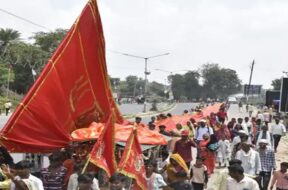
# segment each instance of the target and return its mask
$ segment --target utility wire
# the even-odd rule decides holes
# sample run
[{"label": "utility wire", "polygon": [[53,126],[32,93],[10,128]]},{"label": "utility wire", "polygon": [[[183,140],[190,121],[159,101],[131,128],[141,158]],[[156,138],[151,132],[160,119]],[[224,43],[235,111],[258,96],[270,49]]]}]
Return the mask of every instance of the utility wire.
[{"label": "utility wire", "polygon": [[53,31],[52,30],[42,25],[36,23],[32,21],[27,19],[20,16],[18,16],[6,10],[0,8],[0,11],[9,15],[17,18],[21,20],[31,24],[38,27],[42,28],[49,31]]}]

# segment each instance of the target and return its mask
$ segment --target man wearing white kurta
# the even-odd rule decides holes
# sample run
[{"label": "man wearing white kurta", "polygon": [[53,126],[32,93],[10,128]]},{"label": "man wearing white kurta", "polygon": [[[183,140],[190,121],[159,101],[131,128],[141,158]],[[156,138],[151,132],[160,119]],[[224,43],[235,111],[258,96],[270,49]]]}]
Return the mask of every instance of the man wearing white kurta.
[{"label": "man wearing white kurta", "polygon": [[242,166],[244,170],[244,174],[245,173],[254,177],[258,176],[260,172],[261,168],[261,163],[259,153],[252,149],[248,143],[243,143],[240,150],[236,153],[236,159],[238,159],[242,161]]}]

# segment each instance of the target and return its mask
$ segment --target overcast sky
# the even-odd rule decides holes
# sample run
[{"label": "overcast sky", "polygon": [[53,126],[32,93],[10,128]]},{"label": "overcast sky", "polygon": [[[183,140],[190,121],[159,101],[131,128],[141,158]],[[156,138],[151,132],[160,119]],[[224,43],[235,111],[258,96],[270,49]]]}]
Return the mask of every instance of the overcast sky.
[{"label": "overcast sky", "polygon": [[[260,84],[269,89],[272,80],[283,76],[282,70],[288,71],[288,0],[282,0],[152,0],[98,0],[99,7],[103,25],[107,49],[146,57],[169,52],[169,55],[148,60],[148,67],[151,72],[149,79],[164,83],[168,73],[154,69],[161,69],[183,74],[185,72],[180,70],[197,70],[203,63],[217,63],[222,67],[230,68],[236,70],[243,83],[248,83],[251,63],[255,58],[255,70],[252,81],[253,84]],[[59,28],[70,28],[86,3],[87,0],[0,0],[0,8],[21,16],[52,29]],[[113,77],[119,77],[123,79],[128,75],[137,75],[144,78],[144,60],[127,57],[107,50],[107,63],[109,74]],[[21,32],[23,38],[27,39],[35,32],[45,30],[0,12],[0,28],[12,28]]]}]

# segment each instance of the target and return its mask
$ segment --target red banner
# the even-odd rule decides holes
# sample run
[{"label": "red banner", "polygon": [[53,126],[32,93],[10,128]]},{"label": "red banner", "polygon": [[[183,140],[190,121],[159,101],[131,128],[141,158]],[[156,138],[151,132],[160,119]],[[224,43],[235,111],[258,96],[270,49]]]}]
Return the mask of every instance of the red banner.
[{"label": "red banner", "polygon": [[145,168],[140,145],[137,134],[137,129],[134,129],[131,133],[125,147],[124,152],[121,158],[121,160],[118,166],[118,171],[123,174],[131,178],[135,179],[135,183],[133,187],[134,190],[143,189],[141,190],[146,190],[148,189],[146,180],[144,174],[145,176]]},{"label": "red banner", "polygon": [[114,102],[107,73],[105,54],[105,45],[101,22],[96,2],[95,0],[90,0],[85,7],[80,15],[43,70],[41,74],[11,117],[1,132],[1,143],[11,151],[18,152],[48,152],[58,148],[66,146],[71,139],[70,133],[78,128],[86,127],[93,121],[105,123],[109,116],[111,107],[115,109],[116,119],[116,123],[121,123],[123,120]]},{"label": "red banner", "polygon": [[[100,135],[104,127],[104,123],[100,123],[92,122],[88,128],[83,128],[73,131],[71,135],[73,139],[73,141],[80,141],[97,140]],[[159,145],[165,145],[168,143],[165,139],[160,133],[156,131],[152,131],[145,127],[138,127],[138,132],[139,142],[140,144]],[[128,139],[134,127],[133,125],[127,125],[115,124],[115,139],[116,141],[127,142]]]},{"label": "red banner", "polygon": [[100,168],[102,168],[107,174],[110,177],[116,170],[117,165],[115,157],[115,123],[113,114],[112,113],[106,124],[104,129],[100,135],[90,154],[90,162],[91,162]]}]

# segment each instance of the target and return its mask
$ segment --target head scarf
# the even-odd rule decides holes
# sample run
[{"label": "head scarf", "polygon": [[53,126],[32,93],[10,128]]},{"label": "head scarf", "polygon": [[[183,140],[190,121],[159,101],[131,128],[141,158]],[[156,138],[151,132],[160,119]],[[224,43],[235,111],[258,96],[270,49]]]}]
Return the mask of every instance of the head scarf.
[{"label": "head scarf", "polygon": [[189,170],[185,162],[181,156],[177,153],[175,154],[173,154],[169,157],[172,159],[176,161],[179,165],[180,166],[184,169],[187,174],[189,174]]}]

